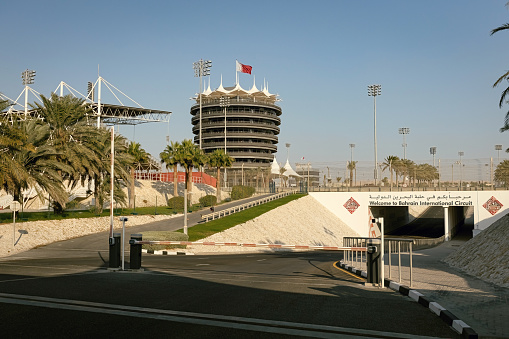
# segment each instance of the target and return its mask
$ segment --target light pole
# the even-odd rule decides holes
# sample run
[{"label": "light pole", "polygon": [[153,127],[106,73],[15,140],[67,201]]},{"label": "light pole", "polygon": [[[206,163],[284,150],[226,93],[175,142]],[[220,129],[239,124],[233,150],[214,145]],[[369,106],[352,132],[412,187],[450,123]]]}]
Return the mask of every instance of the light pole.
[{"label": "light pole", "polygon": [[223,107],[224,109],[224,145],[225,155],[227,151],[227,107],[231,106],[230,105],[230,98],[228,97],[221,97],[220,100],[220,107]]},{"label": "light pole", "polygon": [[406,135],[410,133],[410,129],[406,127],[404,128],[399,128],[399,134],[402,134],[403,136],[403,142],[402,146],[404,149],[404,155],[403,159],[406,160],[406,146],[407,148],[406,139]]},{"label": "light pole", "polygon": [[435,167],[435,159],[436,151],[437,147],[430,147],[430,153],[433,157],[433,167]]},{"label": "light pole", "polygon": [[460,158],[459,162],[460,170],[460,190],[462,187],[462,166],[463,168],[462,159],[463,155],[464,157],[464,153],[463,151],[459,151],[458,154]]},{"label": "light pole", "polygon": [[351,164],[353,161],[353,149],[355,148],[355,144],[349,144],[349,145],[351,149]]},{"label": "light pole", "polygon": [[210,75],[210,70],[212,62],[209,60],[204,60],[200,59],[199,61],[193,63],[193,68],[195,72],[195,77],[199,77],[200,79],[199,105],[199,148],[202,149],[202,91],[203,93],[202,86],[202,77]]},{"label": "light pole", "polygon": [[374,147],[375,161],[374,172],[375,182],[375,186],[377,185],[378,175],[378,168],[377,163],[378,165],[377,156],[377,143],[376,122],[376,96],[381,95],[381,85],[379,84],[376,84],[372,85],[368,85],[368,96],[373,96],[374,100]]},{"label": "light pole", "polygon": [[500,152],[502,149],[502,145],[497,145],[499,144],[495,145],[495,150],[498,151],[498,163],[500,163]]},{"label": "light pole", "polygon": [[[230,105],[230,97],[225,96],[220,98],[220,107],[224,107],[224,147],[225,155],[227,152],[227,109]],[[226,187],[227,182],[226,171],[227,171],[225,166],[224,171],[224,186]]]},{"label": "light pole", "polygon": [[27,118],[28,112],[28,97],[29,85],[34,83],[34,79],[36,72],[36,71],[27,69],[21,73],[22,83],[25,87],[25,119]]}]

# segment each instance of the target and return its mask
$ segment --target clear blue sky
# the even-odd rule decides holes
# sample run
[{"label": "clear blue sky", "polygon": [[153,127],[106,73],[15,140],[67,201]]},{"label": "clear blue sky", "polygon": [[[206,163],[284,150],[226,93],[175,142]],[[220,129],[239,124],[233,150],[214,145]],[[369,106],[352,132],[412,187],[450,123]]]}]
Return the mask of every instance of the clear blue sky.
[{"label": "clear blue sky", "polygon": [[[101,76],[147,108],[172,111],[169,138],[180,141],[192,137],[189,109],[193,103],[190,99],[199,89],[198,79],[194,77],[192,63],[200,58],[212,60],[211,88],[218,87],[221,74],[225,86],[233,85],[235,80],[235,60],[253,66],[253,75],[240,74],[240,83],[245,88],[251,88],[255,75],[257,87],[261,88],[265,78],[271,91],[280,95],[283,112],[277,157],[280,162],[286,159],[285,143],[291,143],[290,160],[293,164],[304,156],[308,160],[321,165],[350,159],[350,143],[355,143],[354,160],[373,161],[373,98],[367,96],[367,84],[382,84],[382,94],[377,100],[378,158],[396,155],[403,157],[402,138],[397,128],[409,127],[407,158],[419,162],[430,161],[429,147],[436,146],[438,158],[455,159],[462,150],[469,159],[496,157],[495,144],[509,148],[509,134],[499,132],[509,105],[499,110],[498,102],[502,88],[491,88],[495,80],[509,68],[508,50],[509,32],[501,32],[490,37],[490,30],[509,21],[509,11],[505,6],[506,0],[459,1],[455,0],[407,1],[222,1],[5,1],[2,5],[2,48],[0,67],[0,92],[15,99],[22,90],[20,73],[27,68],[37,70],[33,89],[47,96],[63,81],[85,93],[87,81],[96,81],[98,63]],[[119,128],[123,135],[138,142],[156,158],[166,145],[167,123]]]}]

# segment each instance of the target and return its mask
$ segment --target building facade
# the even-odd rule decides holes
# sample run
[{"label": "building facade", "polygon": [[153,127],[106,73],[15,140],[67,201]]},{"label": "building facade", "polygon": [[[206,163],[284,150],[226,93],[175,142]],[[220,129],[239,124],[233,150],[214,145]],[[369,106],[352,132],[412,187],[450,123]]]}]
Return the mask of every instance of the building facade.
[{"label": "building facade", "polygon": [[[207,155],[217,149],[224,149],[229,155],[235,159],[232,169],[269,167],[277,151],[278,137],[280,129],[282,110],[277,104],[278,100],[277,95],[271,94],[266,86],[261,90],[257,90],[255,83],[250,90],[243,89],[238,83],[233,87],[224,88],[221,81],[220,86],[212,92],[209,84],[208,88],[194,98],[196,102],[191,108],[190,112],[195,144],[199,145]],[[201,115],[200,112],[200,100],[201,102]]]}]

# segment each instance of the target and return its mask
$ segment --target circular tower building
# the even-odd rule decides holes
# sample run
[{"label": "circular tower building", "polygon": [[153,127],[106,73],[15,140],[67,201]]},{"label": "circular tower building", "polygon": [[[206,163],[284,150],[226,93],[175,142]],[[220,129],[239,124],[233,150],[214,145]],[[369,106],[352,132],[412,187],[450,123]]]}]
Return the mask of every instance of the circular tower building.
[{"label": "circular tower building", "polygon": [[[195,144],[200,145],[200,133],[202,149],[206,154],[218,149],[224,149],[235,161],[232,169],[248,168],[269,167],[277,151],[278,135],[280,131],[279,127],[281,120],[282,109],[275,103],[279,101],[276,94],[271,94],[266,86],[261,90],[257,90],[255,83],[250,90],[243,89],[238,83],[233,87],[223,87],[222,80],[220,86],[212,92],[209,84],[208,88],[194,98],[197,102],[191,108],[192,124]],[[200,95],[202,107],[200,129]]]}]

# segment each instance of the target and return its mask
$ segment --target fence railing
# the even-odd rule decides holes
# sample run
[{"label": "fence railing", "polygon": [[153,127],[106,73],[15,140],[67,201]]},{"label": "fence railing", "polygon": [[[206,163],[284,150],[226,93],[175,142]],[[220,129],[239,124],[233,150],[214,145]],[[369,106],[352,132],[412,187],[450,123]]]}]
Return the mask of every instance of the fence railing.
[{"label": "fence railing", "polygon": [[[384,257],[386,257],[385,263],[382,263],[382,269],[386,270],[386,263],[388,266],[388,275],[384,275],[391,279],[392,277],[393,266],[392,264],[393,256],[397,256],[397,269],[399,284],[402,280],[402,268],[404,265],[402,261],[401,255],[404,254],[408,255],[407,265],[409,272],[409,286],[412,287],[413,259],[413,249],[414,239],[398,238],[384,238]],[[359,251],[344,251],[344,263],[349,263],[350,266],[360,269],[367,269],[367,253]],[[343,247],[367,247],[368,240],[373,239],[380,239],[378,238],[354,237],[343,237]]]},{"label": "fence railing", "polygon": [[266,203],[267,202],[281,198],[296,193],[294,189],[293,191],[287,191],[279,193],[266,197],[253,201],[248,202],[244,204],[225,209],[215,212],[204,215],[202,215],[202,220],[208,221],[218,219],[249,208]]}]

